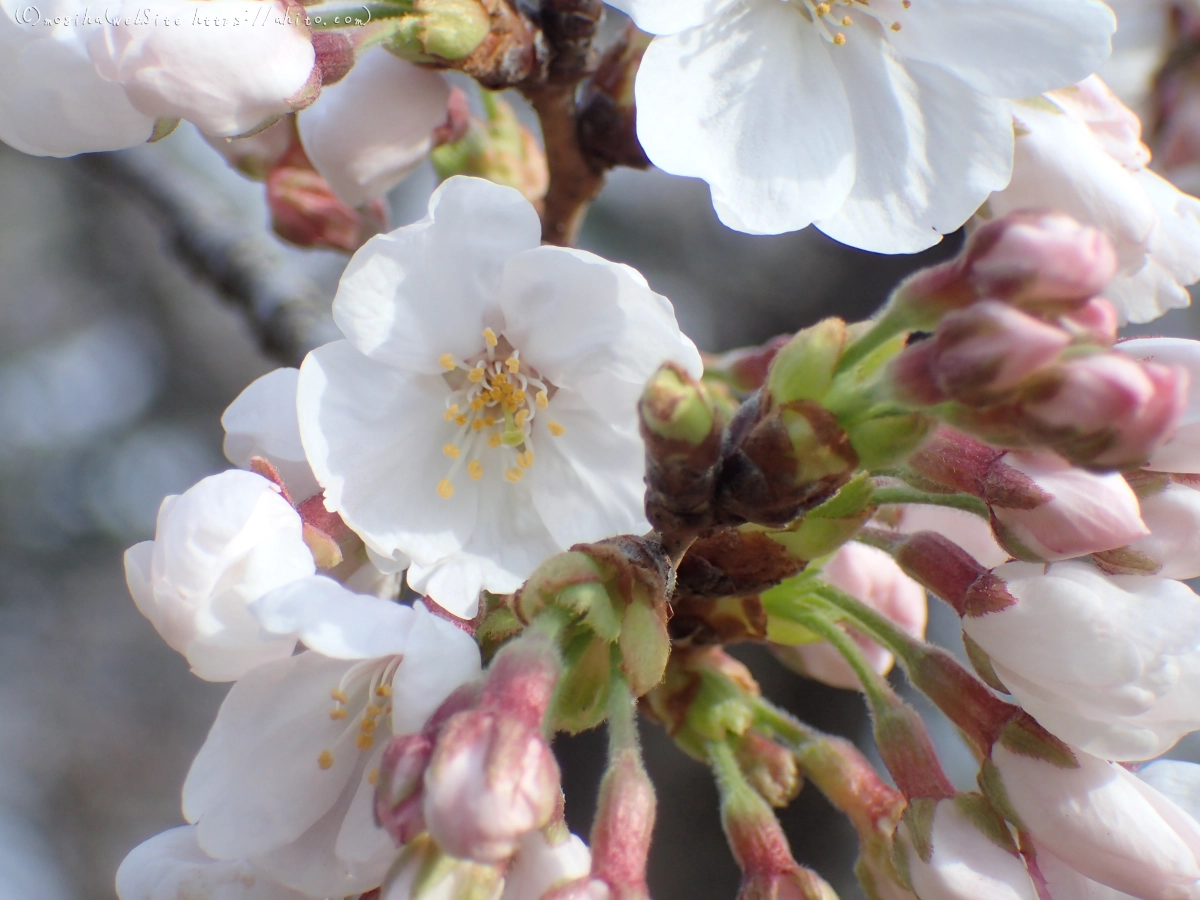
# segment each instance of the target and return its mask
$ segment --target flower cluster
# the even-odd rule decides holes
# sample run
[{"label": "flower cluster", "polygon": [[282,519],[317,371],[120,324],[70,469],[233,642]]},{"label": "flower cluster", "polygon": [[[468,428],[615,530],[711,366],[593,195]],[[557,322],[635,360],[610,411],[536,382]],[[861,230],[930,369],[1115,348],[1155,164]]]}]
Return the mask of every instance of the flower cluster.
[{"label": "flower cluster", "polygon": [[[633,23],[595,60],[599,2],[548,0],[536,11],[507,0],[380,0],[358,10],[277,0],[162,0],[97,16],[74,0],[61,0],[44,23],[25,8],[0,8],[0,139],[32,154],[69,155],[161,139],[186,118],[242,173],[264,182],[275,233],[298,244],[353,251],[331,306],[342,337],[251,383],[222,416],[230,468],[161,503],[155,537],[126,551],[127,584],[136,606],[200,678],[232,685],[182,787],[185,824],[136,847],[116,874],[120,900],[644,900],[657,801],[637,741],[639,711],[712,770],[744,900],[834,900],[832,887],[794,857],[775,813],[810,782],[850,819],[861,844],[856,873],[872,900],[1200,899],[1200,765],[1157,759],[1200,726],[1200,599],[1184,581],[1200,576],[1200,341],[1118,338],[1119,328],[1185,305],[1200,274],[1200,203],[1153,169],[1137,111],[1162,106],[1145,138],[1181,168],[1189,162],[1196,13],[1166,1],[1055,0],[620,0]],[[703,357],[678,327],[671,304],[632,269],[569,246],[609,167],[648,165],[707,181],[720,219],[750,234],[816,227],[846,244],[886,253],[917,252],[965,225],[967,240],[957,257],[908,277],[869,322],[831,318],[764,345]],[[723,647],[759,641],[794,672],[864,696],[888,781],[854,745],[811,728],[763,698],[753,675]],[[606,724],[609,747],[589,842],[570,833],[553,739]],[[960,732],[979,765],[975,791],[949,780],[922,719],[885,677],[896,664]],[[388,232],[384,194],[429,156],[441,181],[422,221]],[[924,641],[930,593],[960,618],[963,657]],[[539,119],[542,145],[496,94],[516,87]],[[450,68],[487,88],[473,100],[440,73]]]}]

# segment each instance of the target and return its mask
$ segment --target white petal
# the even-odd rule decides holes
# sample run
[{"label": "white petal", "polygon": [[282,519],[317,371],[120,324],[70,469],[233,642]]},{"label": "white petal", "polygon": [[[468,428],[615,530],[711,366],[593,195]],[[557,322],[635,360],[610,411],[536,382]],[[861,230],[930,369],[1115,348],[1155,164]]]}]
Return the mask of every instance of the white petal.
[{"label": "white petal", "polygon": [[415,606],[415,619],[406,652],[392,680],[392,727],[395,734],[411,734],[420,730],[432,714],[453,691],[478,677],[481,670],[480,649],[473,638],[457,626],[428,612],[422,603]]},{"label": "white petal", "polygon": [[888,37],[901,55],[941,67],[953,73],[975,89],[995,97],[1021,98],[1073,84],[1093,73],[1110,54],[1110,40],[1117,24],[1111,10],[1099,0],[1059,0],[1049,3],[1044,0],[924,0],[905,11],[901,29]]},{"label": "white petal", "polygon": [[370,776],[377,772],[384,748],[382,743],[367,759],[350,804],[347,808],[333,848],[336,855],[343,863],[356,869],[368,871],[386,871],[394,861],[398,853],[397,847],[385,830],[376,823],[374,811],[375,789]]},{"label": "white petal", "polygon": [[355,207],[381,197],[425,159],[434,145],[432,131],[446,120],[450,87],[440,74],[405,61],[380,48],[364,54],[343,80],[324,88],[315,104],[297,114],[298,133],[309,159],[343,202]]},{"label": "white petal", "polygon": [[227,458],[240,468],[249,469],[251,458],[258,456],[267,459],[278,470],[293,501],[298,503],[318,493],[320,489],[305,456],[300,436],[296,407],[296,400],[299,371],[294,368],[279,368],[260,377],[245,388],[223,413],[221,423],[225,431],[224,452]]},{"label": "white petal", "polygon": [[265,629],[274,634],[295,636],[310,649],[330,658],[352,660],[403,654],[408,646],[415,615],[412,609],[391,601],[353,593],[332,579],[322,576],[314,576],[285,586],[260,598],[250,607]]},{"label": "white petal", "polygon": [[356,252],[342,277],[333,305],[334,320],[358,350],[370,357],[417,373],[442,374],[439,358],[446,352],[464,358],[484,350],[482,332],[487,312],[494,304],[503,267],[509,257],[540,244],[540,223],[536,211],[519,192],[481,179],[456,176],[443,183],[432,195],[426,219],[372,239]]},{"label": "white petal", "polygon": [[458,427],[444,419],[445,399],[450,389],[439,375],[414,375],[361,356],[347,340],[325,345],[309,354],[301,369],[298,398],[301,431],[310,464],[325,490],[325,507],[336,512],[375,552],[390,558],[397,550],[426,565],[459,550],[471,534],[477,514],[478,487],[467,477],[457,477],[455,493],[449,500],[438,495],[437,486],[451,466],[441,449],[453,439]]},{"label": "white petal", "polygon": [[[644,514],[644,493],[645,447],[639,435],[631,429],[618,429],[574,392],[564,390],[557,393],[547,409],[535,421],[537,455],[528,477],[537,511],[556,542],[564,548],[621,534],[643,534],[649,527]],[[543,423],[543,416],[566,428],[560,437],[552,436]]]},{"label": "white petal", "polygon": [[[644,383],[663,361],[671,360],[682,365],[697,379],[703,370],[695,345],[681,333],[669,300],[651,290],[643,277],[630,267],[608,261],[584,251],[545,246],[514,256],[505,267],[500,299],[505,325],[505,335],[539,374],[561,388],[578,387],[581,379],[599,374],[635,385],[639,396]],[[635,410],[627,410],[631,423]]]},{"label": "white petal", "polygon": [[654,34],[669,34],[697,26],[714,18],[735,4],[739,0],[608,0],[609,4],[630,16],[641,30]]},{"label": "white petal", "polygon": [[1008,104],[979,94],[951,74],[925,63],[897,61],[877,34],[878,26],[869,19],[832,58],[852,100],[857,166],[854,186],[843,205],[832,216],[818,217],[817,227],[837,240],[855,247],[882,253],[910,253],[925,249],[962,225],[993,192],[1008,183],[1012,167],[1013,134]]},{"label": "white petal", "polygon": [[[184,815],[198,825],[199,844],[214,857],[232,859],[259,856],[294,842],[332,808],[359,767],[361,753],[355,745],[358,722],[350,718],[336,721],[328,716],[333,704],[330,693],[354,663],[328,659],[311,651],[257,668],[235,684],[224,701],[208,737],[192,765],[183,789]],[[334,762],[324,770],[317,761],[324,750],[330,752]]]},{"label": "white petal", "polygon": [[[99,26],[68,24],[48,27],[43,22],[61,14],[71,17],[85,13],[85,2],[69,2],[32,5],[7,3],[0,12],[0,140],[23,152],[38,155],[64,157],[80,153],[120,149],[144,142],[151,135],[153,119],[135,110],[122,88],[99,77],[86,50],[87,39]],[[94,10],[90,17],[99,18]]]},{"label": "white petal", "polygon": [[116,889],[120,900],[184,900],[188,898],[213,898],[217,900],[308,900],[305,895],[274,882],[245,860],[213,860],[198,846],[193,825],[171,829],[149,839],[130,852],[116,872]]},{"label": "white petal", "polygon": [[837,211],[854,181],[855,153],[849,104],[826,45],[806,19],[785,3],[774,0],[750,0],[730,7],[703,26],[653,41],[641,64],[635,85],[640,140],[653,164],[672,174],[701,177],[710,185],[715,210],[726,225],[742,232],[770,234],[796,230]]}]

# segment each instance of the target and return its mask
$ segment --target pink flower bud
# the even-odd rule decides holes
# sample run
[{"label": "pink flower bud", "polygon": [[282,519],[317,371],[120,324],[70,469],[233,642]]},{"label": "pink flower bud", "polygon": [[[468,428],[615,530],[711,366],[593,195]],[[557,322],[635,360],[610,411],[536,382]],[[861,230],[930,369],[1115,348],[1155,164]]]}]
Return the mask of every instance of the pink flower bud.
[{"label": "pink flower bud", "polygon": [[1097,297],[1090,300],[1080,308],[1073,310],[1059,318],[1059,324],[1082,340],[1102,346],[1111,346],[1116,342],[1120,319],[1117,309],[1107,300]]},{"label": "pink flower bud", "polygon": [[941,800],[934,808],[927,834],[917,835],[906,821],[898,829],[897,840],[906,856],[909,875],[915,893],[923,900],[1036,900],[1038,895],[1023,863],[1013,847],[1006,849],[996,844],[972,818],[973,805],[962,798]]},{"label": "pink flower bud", "polygon": [[1200,474],[1200,342],[1174,338],[1133,339],[1119,343],[1114,349],[1135,359],[1164,366],[1183,368],[1188,377],[1187,402],[1173,436],[1152,453],[1147,468],[1157,471]]},{"label": "pink flower bud", "polygon": [[386,209],[380,202],[372,203],[360,210],[351,209],[337,197],[328,183],[312,166],[297,143],[267,176],[267,201],[272,214],[273,229],[281,237],[301,247],[323,247],[353,252],[369,238],[386,227]]},{"label": "pink flower bud", "polygon": [[426,830],[423,809],[423,777],[433,750],[433,743],[428,734],[424,733],[398,736],[387,746],[380,764],[380,775],[375,798],[376,820],[388,833],[397,845],[405,845]]},{"label": "pink flower bud", "polygon": [[[927,603],[924,589],[902,571],[887,552],[859,543],[847,543],[820,569],[824,580],[882,613],[915,638],[923,638],[927,617]],[[776,648],[776,653],[788,665],[810,677],[835,687],[859,690],[859,680],[842,655],[827,642],[821,642]],[[890,670],[894,662],[892,654],[861,634],[851,630],[851,635],[862,648],[873,667],[882,674]]]},{"label": "pink flower bud", "polygon": [[1043,388],[1034,389],[1025,409],[1037,424],[1051,432],[1067,435],[1054,443],[1055,447],[1072,460],[1099,467],[1125,467],[1143,462],[1171,436],[1182,413],[1186,398],[1187,377],[1185,371],[1136,361],[1118,353],[1100,353],[1069,361],[1061,366]]},{"label": "pink flower bud", "polygon": [[930,371],[945,395],[964,402],[980,402],[1015,388],[1032,373],[1052,362],[1071,341],[1070,335],[1061,329],[1044,323],[1002,302],[986,300],[949,314],[941,322],[933,339],[936,348]]},{"label": "pink flower bud", "polygon": [[1077,307],[1101,292],[1117,273],[1116,254],[1108,237],[1098,230],[1083,226],[1065,215],[1049,212],[1016,212],[987,223],[971,235],[965,254],[967,277],[982,297],[992,297],[1027,307]]},{"label": "pink flower bud", "polygon": [[1096,882],[1145,900],[1192,900],[1200,896],[1200,824],[1163,795],[1120,766],[1075,750],[1076,766],[1061,765],[996,744],[990,756],[1010,806],[1037,843],[1075,871]]},{"label": "pink flower bud", "polygon": [[1130,549],[1146,556],[1161,567],[1155,574],[1165,578],[1183,580],[1200,577],[1200,490],[1194,481],[1190,483],[1171,482],[1162,490],[1140,498],[1141,516],[1151,533],[1130,545]]},{"label": "pink flower bud", "polygon": [[996,542],[992,529],[985,520],[970,512],[951,508],[912,504],[903,506],[896,529],[903,534],[913,534],[923,531],[931,531],[949,539],[966,552],[984,569],[991,569],[1008,561],[1011,555]]},{"label": "pink flower bud", "polygon": [[1018,558],[1045,561],[1063,560],[1128,545],[1149,533],[1139,514],[1138,499],[1119,473],[1099,475],[1074,467],[1050,451],[1008,453],[991,468],[987,494],[1001,542]]}]

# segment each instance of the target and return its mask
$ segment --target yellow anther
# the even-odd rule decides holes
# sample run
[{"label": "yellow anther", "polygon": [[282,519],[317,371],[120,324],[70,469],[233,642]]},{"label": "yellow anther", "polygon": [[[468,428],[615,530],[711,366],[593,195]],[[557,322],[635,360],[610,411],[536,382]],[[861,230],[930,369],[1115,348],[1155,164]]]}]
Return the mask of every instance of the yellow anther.
[{"label": "yellow anther", "polygon": [[474,432],[479,432],[483,429],[484,425],[483,421],[477,418],[470,424]]},{"label": "yellow anther", "polygon": [[823,16],[827,15],[830,11],[830,6],[826,3],[823,2],[816,5],[815,9],[817,16]]},{"label": "yellow anther", "polygon": [[380,773],[379,769],[372,769],[368,774],[367,779],[369,784],[373,786],[377,785],[379,779]]},{"label": "yellow anther", "polygon": [[453,420],[459,410],[458,404],[453,404],[447,408],[444,414],[444,419],[447,421]]},{"label": "yellow anther", "polygon": [[503,373],[497,373],[494,377],[493,384],[499,386],[504,386],[508,384],[508,377]]},{"label": "yellow anther", "polygon": [[485,402],[482,396],[473,399],[470,404],[471,410],[475,412],[479,412],[484,408]]},{"label": "yellow anther", "polygon": [[339,688],[333,688],[330,693],[331,698],[340,703],[344,703],[348,702],[348,697],[346,693]]},{"label": "yellow anther", "polygon": [[357,737],[356,744],[359,749],[364,751],[369,750],[372,748],[374,741],[373,737],[369,734],[361,733]]},{"label": "yellow anther", "polygon": [[517,459],[518,465],[525,470],[532,466],[534,460],[532,451],[526,450],[528,451],[518,454]]},{"label": "yellow anther", "polygon": [[559,423],[551,421],[546,425],[551,434],[556,437],[561,437],[565,432],[565,427]]},{"label": "yellow anther", "polygon": [[329,750],[323,750],[318,756],[317,760],[319,767],[323,770],[328,770],[334,765],[334,758],[332,754]]},{"label": "yellow anther", "polygon": [[439,362],[446,370],[451,371],[458,367],[451,353],[443,353],[439,359]]},{"label": "yellow anther", "polygon": [[375,689],[376,696],[383,697],[388,697],[392,696],[392,687],[387,684],[380,684]]},{"label": "yellow anther", "polygon": [[839,32],[833,36],[833,41],[834,45],[839,46],[845,45],[846,41],[846,37],[843,33]]},{"label": "yellow anther", "polygon": [[523,428],[527,419],[528,419],[530,412],[527,408],[521,408],[516,412],[514,421],[518,428]]},{"label": "yellow anther", "polygon": [[455,459],[459,457],[461,452],[459,448],[452,444],[448,444],[443,447],[443,452],[448,458]]},{"label": "yellow anther", "polygon": [[483,474],[483,467],[479,460],[472,460],[467,467],[468,474],[472,480],[479,480]]},{"label": "yellow anther", "polygon": [[457,425],[461,426],[466,424],[467,420],[467,416],[464,414],[458,414],[454,420]]},{"label": "yellow anther", "polygon": [[853,21],[851,17],[845,16],[841,21],[841,25],[848,27],[853,25]]},{"label": "yellow anther", "polygon": [[478,383],[482,382],[485,373],[483,368],[478,366],[468,371],[468,380],[473,383]]},{"label": "yellow anther", "polygon": [[330,711],[329,716],[331,720],[339,720],[347,718],[347,712],[344,708],[336,707]]},{"label": "yellow anther", "polygon": [[497,433],[494,432],[489,435],[487,442],[489,447],[496,448],[501,446],[501,436]]},{"label": "yellow anther", "polygon": [[519,468],[514,467],[507,470],[504,477],[510,482],[513,483],[519,482],[525,473]]},{"label": "yellow anther", "polygon": [[377,727],[377,722],[372,718],[363,718],[360,722],[360,731],[364,734],[373,734]]},{"label": "yellow anther", "polygon": [[491,427],[495,424],[497,420],[495,416],[491,415],[487,415],[484,419],[484,427]]},{"label": "yellow anther", "polygon": [[447,499],[451,498],[453,495],[455,490],[453,484],[447,479],[442,479],[437,486],[437,491],[442,498]]},{"label": "yellow anther", "polygon": [[544,390],[539,390],[535,397],[535,401],[538,408],[545,409],[548,405],[548,393]]},{"label": "yellow anther", "polygon": [[498,345],[498,339],[494,331],[489,326],[483,330],[482,334],[488,347],[493,348]]},{"label": "yellow anther", "polygon": [[515,357],[510,357],[504,362],[510,373],[515,374],[519,373],[520,364],[519,359]]},{"label": "yellow anther", "polygon": [[523,404],[526,400],[526,391],[518,389],[513,394],[513,400],[519,404]]},{"label": "yellow anther", "polygon": [[891,25],[890,27],[892,31],[897,32],[901,31],[902,28],[901,23],[897,22]]},{"label": "yellow anther", "polygon": [[364,711],[365,715],[373,718],[381,715],[383,711],[383,708],[375,704],[368,704]]}]

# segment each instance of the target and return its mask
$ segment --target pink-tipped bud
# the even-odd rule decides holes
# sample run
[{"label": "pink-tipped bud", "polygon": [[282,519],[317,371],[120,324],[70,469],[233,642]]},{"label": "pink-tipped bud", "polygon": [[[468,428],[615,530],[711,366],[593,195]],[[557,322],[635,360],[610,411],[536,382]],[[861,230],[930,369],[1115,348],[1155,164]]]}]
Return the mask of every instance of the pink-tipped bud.
[{"label": "pink-tipped bud", "polygon": [[1139,514],[1138,499],[1119,473],[1097,474],[1072,466],[1052,451],[1007,453],[991,466],[985,488],[985,497],[989,500],[998,539],[1016,557],[1033,561],[1058,561],[1124,546],[1149,533]]},{"label": "pink-tipped bud", "polygon": [[984,402],[1014,389],[1033,373],[1051,363],[1071,342],[1071,336],[1062,329],[1049,325],[1002,302],[986,300],[947,315],[939,325],[933,341],[934,349],[930,367],[932,377],[944,394],[961,402],[973,403]]},{"label": "pink-tipped bud", "polygon": [[315,65],[320,73],[322,86],[328,86],[339,82],[349,73],[355,62],[355,49],[350,39],[344,32],[328,31],[316,31],[310,36],[315,54]]},{"label": "pink-tipped bud", "polygon": [[592,878],[607,886],[614,898],[633,900],[650,897],[646,881],[646,868],[656,813],[656,799],[653,785],[644,769],[637,751],[629,748],[612,760],[601,784],[598,807],[592,833]]},{"label": "pink-tipped bud", "polygon": [[1091,343],[1102,346],[1109,347],[1115,343],[1120,322],[1119,314],[1113,304],[1103,298],[1097,297],[1090,300],[1080,308],[1073,310],[1060,318],[1059,323],[1062,327],[1071,332],[1078,342]]},{"label": "pink-tipped bud", "polygon": [[387,215],[385,207],[379,202],[371,203],[359,210],[352,209],[340,200],[327,182],[311,165],[296,143],[267,176],[267,200],[272,216],[273,229],[281,238],[302,247],[320,247],[353,252],[369,238],[386,227]]},{"label": "pink-tipped bud", "polygon": [[398,846],[406,844],[426,830],[423,809],[423,777],[433,750],[433,743],[426,733],[396,737],[386,748],[379,767],[380,775],[375,798],[376,821],[385,829]]},{"label": "pink-tipped bud", "polygon": [[1084,226],[1067,216],[1051,212],[1017,212],[986,223],[971,236],[965,254],[966,275],[980,296],[997,298],[1028,308],[1076,308],[1101,292],[1117,273],[1116,253],[1108,237],[1099,230]]},{"label": "pink-tipped bud", "polygon": [[1024,408],[1031,417],[1047,429],[1065,435],[1053,441],[1057,450],[1073,461],[1093,467],[1125,467],[1141,464],[1172,435],[1186,405],[1187,377],[1183,370],[1139,362],[1117,353],[1103,353],[1072,360],[1062,365],[1053,376],[1054,387],[1036,391]]}]

